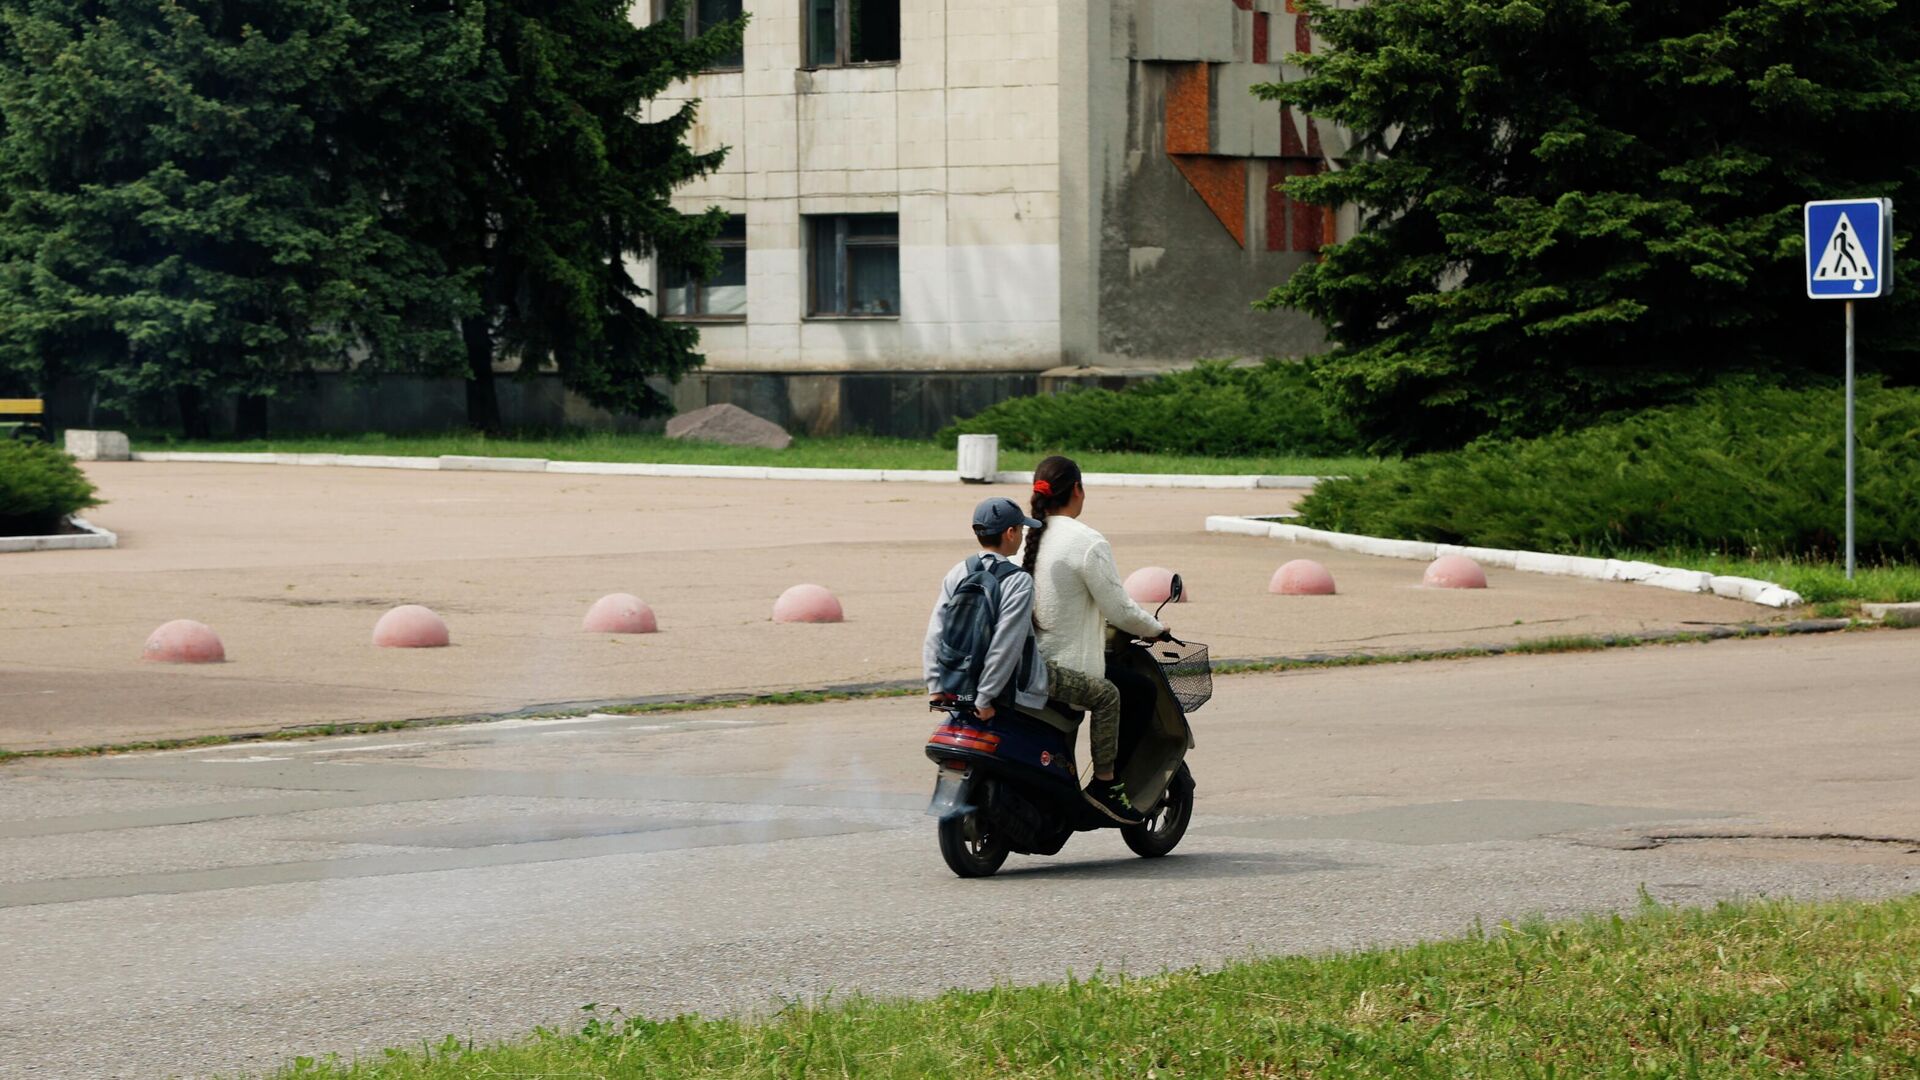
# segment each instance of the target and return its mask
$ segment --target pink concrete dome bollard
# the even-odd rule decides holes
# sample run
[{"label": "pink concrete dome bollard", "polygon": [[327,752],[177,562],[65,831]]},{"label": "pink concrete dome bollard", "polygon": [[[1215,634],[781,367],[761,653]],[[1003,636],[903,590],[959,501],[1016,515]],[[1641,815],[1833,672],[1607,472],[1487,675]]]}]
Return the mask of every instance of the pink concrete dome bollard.
[{"label": "pink concrete dome bollard", "polygon": [[217,663],[226,660],[222,642],[211,628],[194,620],[181,619],[167,622],[154,631],[144,644],[142,660],[169,663]]},{"label": "pink concrete dome bollard", "polygon": [[1330,572],[1319,562],[1309,559],[1295,559],[1284,564],[1275,572],[1270,581],[1268,592],[1281,595],[1331,595],[1336,593],[1335,581]]},{"label": "pink concrete dome bollard", "polygon": [[626,593],[614,593],[603,597],[592,605],[583,621],[582,631],[595,633],[640,634],[656,632],[658,628],[655,614],[648,605],[636,597]]},{"label": "pink concrete dome bollard", "polygon": [[[1150,566],[1140,568],[1128,576],[1124,583],[1124,589],[1137,604],[1157,604],[1167,600],[1171,592],[1172,571],[1162,567]],[[1183,590],[1180,602],[1186,602],[1192,599],[1191,587],[1183,581]]]},{"label": "pink concrete dome bollard", "polygon": [[419,648],[442,647],[449,645],[450,635],[445,621],[430,609],[419,605],[401,605],[383,614],[374,627],[372,641],[375,646],[398,648]]},{"label": "pink concrete dome bollard", "polygon": [[1432,562],[1425,572],[1423,582],[1427,588],[1482,589],[1489,587],[1484,571],[1476,561],[1461,555],[1451,554],[1442,556]]},{"label": "pink concrete dome bollard", "polygon": [[814,584],[800,584],[787,589],[775,602],[772,619],[777,623],[837,623],[843,621],[844,615],[840,603],[828,589]]}]

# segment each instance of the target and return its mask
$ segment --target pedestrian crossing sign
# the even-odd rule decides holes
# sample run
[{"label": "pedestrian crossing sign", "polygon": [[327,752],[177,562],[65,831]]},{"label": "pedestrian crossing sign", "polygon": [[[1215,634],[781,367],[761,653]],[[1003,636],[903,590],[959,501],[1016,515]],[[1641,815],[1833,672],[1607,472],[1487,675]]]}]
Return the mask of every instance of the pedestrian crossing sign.
[{"label": "pedestrian crossing sign", "polygon": [[1808,297],[1818,299],[1870,299],[1884,296],[1892,288],[1891,225],[1892,208],[1890,199],[1809,201],[1804,208]]}]

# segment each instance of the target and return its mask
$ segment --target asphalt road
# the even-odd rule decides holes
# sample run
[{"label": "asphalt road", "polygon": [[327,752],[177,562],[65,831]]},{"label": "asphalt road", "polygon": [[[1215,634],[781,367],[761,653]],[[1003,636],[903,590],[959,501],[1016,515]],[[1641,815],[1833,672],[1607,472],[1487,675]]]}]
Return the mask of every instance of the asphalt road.
[{"label": "asphalt road", "polygon": [[1458,933],[1476,921],[1634,907],[1640,890],[1680,905],[1755,894],[1890,896],[1920,884],[1919,634],[1875,633],[1226,678],[1196,722],[1196,827],[1172,858],[1135,860],[1112,834],[1080,835],[1055,859],[1014,858],[997,879],[960,882],[943,868],[921,807],[933,773],[918,747],[930,724],[912,700],[484,725],[88,760],[36,760],[0,768],[0,1076],[112,1077],[268,1070],[295,1054],[361,1054],[447,1035],[505,1039],[539,1024],[573,1026],[586,1002],[646,1012],[754,1010],[833,991],[911,994],[1104,970],[1149,972],[1258,954],[1347,948]]}]

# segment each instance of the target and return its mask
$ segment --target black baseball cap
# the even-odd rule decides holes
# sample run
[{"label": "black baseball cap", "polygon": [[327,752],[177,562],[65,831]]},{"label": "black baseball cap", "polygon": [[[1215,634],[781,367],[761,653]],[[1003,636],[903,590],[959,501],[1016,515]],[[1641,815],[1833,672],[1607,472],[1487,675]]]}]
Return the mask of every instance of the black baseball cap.
[{"label": "black baseball cap", "polygon": [[998,535],[1017,525],[1035,528],[1041,527],[1041,522],[1026,516],[1013,500],[1003,497],[995,497],[984,500],[976,506],[973,518],[973,529],[977,534]]}]

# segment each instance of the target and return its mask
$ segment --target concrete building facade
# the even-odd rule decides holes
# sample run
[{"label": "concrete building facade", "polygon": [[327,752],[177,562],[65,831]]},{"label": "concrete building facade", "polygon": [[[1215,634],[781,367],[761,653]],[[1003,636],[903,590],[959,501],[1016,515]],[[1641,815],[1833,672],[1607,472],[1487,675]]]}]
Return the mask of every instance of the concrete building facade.
[{"label": "concrete building facade", "polygon": [[724,269],[707,282],[673,280],[641,265],[659,315],[700,322],[708,369],[680,389],[683,407],[731,400],[802,431],[868,430],[918,434],[1005,397],[1076,379],[1121,379],[1206,358],[1302,355],[1322,347],[1318,326],[1299,315],[1249,307],[1339,232],[1339,221],[1271,190],[1283,177],[1324,168],[1338,133],[1252,96],[1251,86],[1290,77],[1283,56],[1312,50],[1311,26],[1290,0],[694,0],[687,30],[743,11],[750,19],[736,67],[699,74],[652,105],[666,111],[698,99],[695,149],[728,148],[724,168],[676,194],[683,211],[720,207],[735,218],[722,242]]}]

